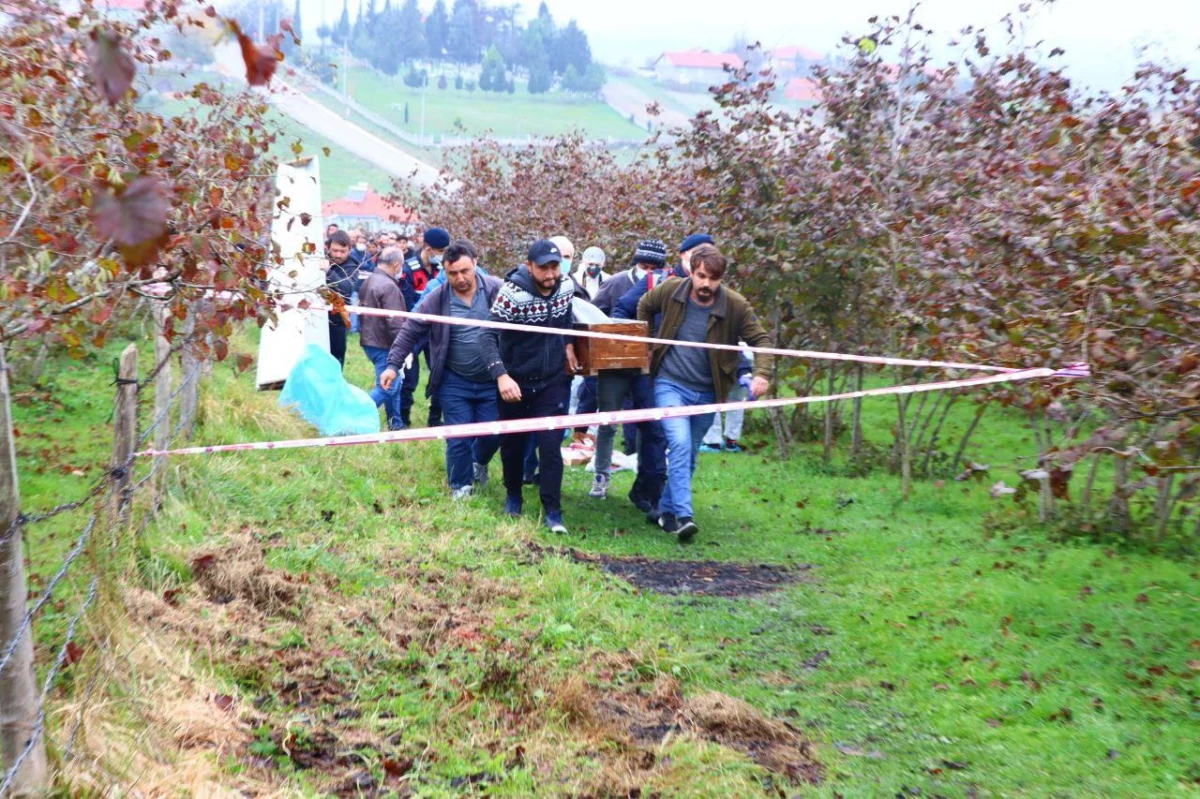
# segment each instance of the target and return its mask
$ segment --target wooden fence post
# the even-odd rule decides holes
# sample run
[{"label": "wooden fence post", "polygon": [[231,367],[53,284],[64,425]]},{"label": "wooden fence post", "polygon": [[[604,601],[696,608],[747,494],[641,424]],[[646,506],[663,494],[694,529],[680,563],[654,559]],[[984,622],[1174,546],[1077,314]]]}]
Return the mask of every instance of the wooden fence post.
[{"label": "wooden fence post", "polygon": [[[171,344],[163,334],[170,310],[166,303],[160,303],[155,312],[157,334],[155,338],[155,364],[159,370],[156,376],[154,417],[155,431],[154,439],[155,449],[162,451],[167,448],[171,437],[171,420],[170,415],[172,384]],[[164,478],[165,456],[157,456],[153,465],[155,476],[153,481],[155,506],[159,504]]]},{"label": "wooden fence post", "polygon": [[194,351],[192,338],[194,334],[195,324],[194,316],[189,313],[184,332],[184,344],[181,356],[183,388],[181,399],[180,418],[181,427],[187,439],[191,440],[193,435],[198,404],[198,396],[201,364]]},{"label": "wooden fence post", "polygon": [[[16,523],[19,512],[19,486],[12,426],[9,385],[4,350],[0,345],[0,657],[7,651],[27,613],[28,587],[24,570],[21,526]],[[0,782],[29,744],[39,710],[39,694],[35,679],[32,631],[28,626],[21,635],[9,661],[0,674],[0,748],[3,754]],[[44,738],[38,738],[26,756],[11,786],[12,796],[40,795],[49,787]]]},{"label": "wooden fence post", "polygon": [[136,345],[132,343],[123,350],[119,363],[117,382],[112,469],[119,470],[114,482],[113,501],[114,516],[118,519],[128,497],[132,471],[132,464],[128,462],[136,444],[137,430],[138,358]]}]

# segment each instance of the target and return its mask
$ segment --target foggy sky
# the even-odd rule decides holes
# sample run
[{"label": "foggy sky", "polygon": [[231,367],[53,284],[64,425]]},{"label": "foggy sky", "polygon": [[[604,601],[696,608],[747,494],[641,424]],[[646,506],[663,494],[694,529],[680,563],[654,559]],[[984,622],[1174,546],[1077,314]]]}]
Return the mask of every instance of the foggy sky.
[{"label": "foggy sky", "polygon": [[[910,0],[608,0],[547,0],[550,10],[560,25],[574,17],[589,35],[595,57],[602,62],[638,66],[662,51],[701,47],[715,50],[727,48],[739,33],[766,46],[801,45],[827,54],[835,49],[844,33],[866,31],[870,15],[907,14]],[[1033,20],[1025,33],[1028,42],[1042,41],[1065,49],[1069,73],[1076,79],[1105,88],[1115,88],[1131,74],[1142,50],[1200,70],[1200,0],[1059,0],[1050,6],[1034,3]],[[939,53],[947,57],[953,52],[944,46],[964,24],[995,24],[1005,13],[1017,10],[1017,0],[924,0],[918,8],[918,19],[934,31]],[[323,12],[330,22],[341,12],[342,0],[304,0],[305,29],[315,29]],[[526,0],[521,4],[527,18],[536,13],[538,0]],[[434,0],[418,0],[426,12]],[[351,13],[356,12],[357,0],[350,0]],[[1001,44],[998,27],[992,43]]]}]

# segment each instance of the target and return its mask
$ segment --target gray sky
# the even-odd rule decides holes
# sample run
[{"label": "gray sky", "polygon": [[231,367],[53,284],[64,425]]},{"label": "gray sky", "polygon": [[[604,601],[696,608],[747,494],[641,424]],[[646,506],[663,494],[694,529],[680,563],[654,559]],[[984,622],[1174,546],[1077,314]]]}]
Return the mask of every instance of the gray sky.
[{"label": "gray sky", "polygon": [[[547,0],[550,11],[561,24],[574,16],[589,35],[596,58],[607,63],[639,65],[660,51],[698,47],[723,50],[739,32],[768,46],[795,44],[830,53],[847,31],[865,31],[870,15],[906,14],[910,0],[616,0]],[[1153,53],[1165,54],[1180,63],[1200,70],[1200,0],[1059,0],[1052,7],[1035,6],[1033,22],[1027,34],[1030,43],[1040,39],[1066,50],[1070,72],[1078,79],[1114,89],[1133,69],[1140,48],[1150,47]],[[1018,0],[924,0],[918,10],[918,18],[935,31],[935,42],[949,41],[965,23],[990,24],[1018,6]],[[341,0],[303,0],[307,27],[315,28],[323,6],[330,19],[341,10]],[[525,0],[522,4],[527,16],[535,15],[538,0]],[[419,0],[423,11],[432,7],[433,0]]]}]

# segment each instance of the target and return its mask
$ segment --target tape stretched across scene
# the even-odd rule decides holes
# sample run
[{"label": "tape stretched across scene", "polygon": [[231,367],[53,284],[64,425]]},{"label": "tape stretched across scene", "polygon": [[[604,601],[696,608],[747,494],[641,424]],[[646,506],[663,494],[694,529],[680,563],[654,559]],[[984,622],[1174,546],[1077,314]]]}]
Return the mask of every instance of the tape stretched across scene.
[{"label": "tape stretched across scene", "polygon": [[[1024,371],[1020,368],[946,361],[898,358],[883,356],[870,356],[768,347],[760,347],[685,341],[577,329],[571,330],[466,318],[455,318],[410,311],[397,311],[363,306],[345,305],[344,310],[351,314],[421,320],[433,323],[473,326],[526,333],[538,333],[600,339],[741,352],[745,351],[777,356],[865,363],[880,365],[905,366],[1011,373]],[[307,310],[333,312],[329,306],[315,304],[307,306]],[[282,306],[283,310],[290,310],[296,307]],[[613,322],[633,321],[618,319]]]},{"label": "tape stretched across scene", "polygon": [[1073,378],[1088,377],[1088,371],[1085,365],[1073,365],[1064,369],[1034,368],[972,378],[861,390],[832,395],[781,398],[673,407],[568,415],[423,428],[370,434],[190,447],[171,450],[146,450],[135,454],[139,457],[208,454],[215,453],[341,446],[431,440],[533,432],[599,425],[611,425],[649,421],[735,410],[776,408],[811,403],[890,395],[910,394],[1052,377]]}]

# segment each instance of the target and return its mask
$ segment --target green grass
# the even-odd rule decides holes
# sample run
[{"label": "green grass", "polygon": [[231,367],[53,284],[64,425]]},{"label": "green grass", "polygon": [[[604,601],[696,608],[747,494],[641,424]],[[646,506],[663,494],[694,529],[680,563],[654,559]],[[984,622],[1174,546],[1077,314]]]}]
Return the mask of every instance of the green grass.
[{"label": "green grass", "polygon": [[[481,135],[489,132],[499,137],[553,136],[579,129],[588,137],[645,140],[645,132],[602,102],[590,100],[573,100],[563,94],[530,95],[520,83],[513,95],[454,89],[452,77],[448,89],[437,89],[434,78],[425,93],[425,135],[462,136]],[[368,69],[352,69],[348,76],[348,92],[358,102],[404,129],[414,133],[420,133],[421,105],[421,90],[406,86],[400,76],[388,77]],[[314,91],[312,97],[333,108],[326,97]],[[405,125],[403,108],[406,102],[409,106],[409,121]]]},{"label": "green grass", "polygon": [[[391,177],[367,161],[342,148],[323,136],[297,122],[287,115],[272,108],[268,110],[266,119],[280,134],[270,153],[279,160],[290,160],[299,156],[314,155],[321,160],[322,199],[326,202],[345,197],[350,187],[356,183],[367,182],[375,191],[385,194],[391,190]],[[153,100],[153,109],[164,117],[179,116],[189,117],[205,109],[189,99],[158,97]],[[190,75],[187,80],[174,79],[176,89],[185,89],[204,79],[220,85],[221,77],[210,73]],[[428,159],[428,153],[393,141],[399,147]],[[298,140],[303,148],[299,155],[291,147]]]},{"label": "green grass", "polygon": [[[620,741],[572,718],[564,686],[584,684],[598,696],[677,681],[686,697],[714,689],[742,699],[810,737],[827,774],[814,796],[1191,796],[1200,774],[1196,749],[1199,585],[1195,564],[1081,544],[1053,544],[1010,504],[987,496],[988,481],[1013,478],[1026,433],[1015,412],[990,412],[969,457],[992,465],[986,483],[918,482],[906,503],[895,478],[880,471],[862,479],[837,476],[807,447],[783,463],[770,452],[703,456],[696,480],[699,540],[686,550],[652,530],[623,498],[630,475],[617,475],[612,498],[600,504],[587,498],[588,474],[569,468],[563,486],[569,535],[555,539],[537,526],[535,494],[527,490],[526,519],[513,524],[500,515],[499,463],[486,493],[458,506],[447,498],[439,443],[241,453],[177,459],[178,486],[146,533],[141,583],[155,592],[183,587],[183,607],[219,630],[237,621],[231,641],[196,646],[241,707],[254,707],[255,745],[226,754],[220,765],[229,781],[265,773],[315,795],[361,770],[395,789],[386,764],[412,761],[403,780],[419,795],[555,795],[640,786],[644,795],[738,796],[762,794],[767,774],[737,752],[686,736],[671,737],[650,768],[631,767]],[[55,370],[54,407],[22,403],[14,409],[23,435],[20,465],[27,504],[36,507],[70,496],[91,478],[49,467],[55,455],[28,444],[36,430],[73,447],[65,462],[82,463],[103,452],[108,375],[101,360]],[[806,580],[774,593],[738,600],[652,595],[553,551],[530,550],[530,543],[597,554],[815,566]],[[227,544],[263,551],[268,566],[299,581],[297,611],[265,612],[207,602],[190,565],[196,555]],[[252,377],[219,364],[205,390],[202,444],[307,436],[306,426],[274,408],[275,394],[254,392]],[[360,754],[346,766],[303,768],[283,750],[319,752],[326,734]],[[867,404],[867,439],[885,445],[894,407],[890,397]],[[346,374],[355,384],[369,386],[371,369],[352,339]],[[58,554],[52,542],[30,538],[34,570],[44,570]],[[291,684],[342,690],[301,705]],[[1011,517],[1004,526],[984,522],[1000,509]],[[963,402],[954,424],[963,425],[972,408]],[[253,350],[246,337],[234,349]]]}]

